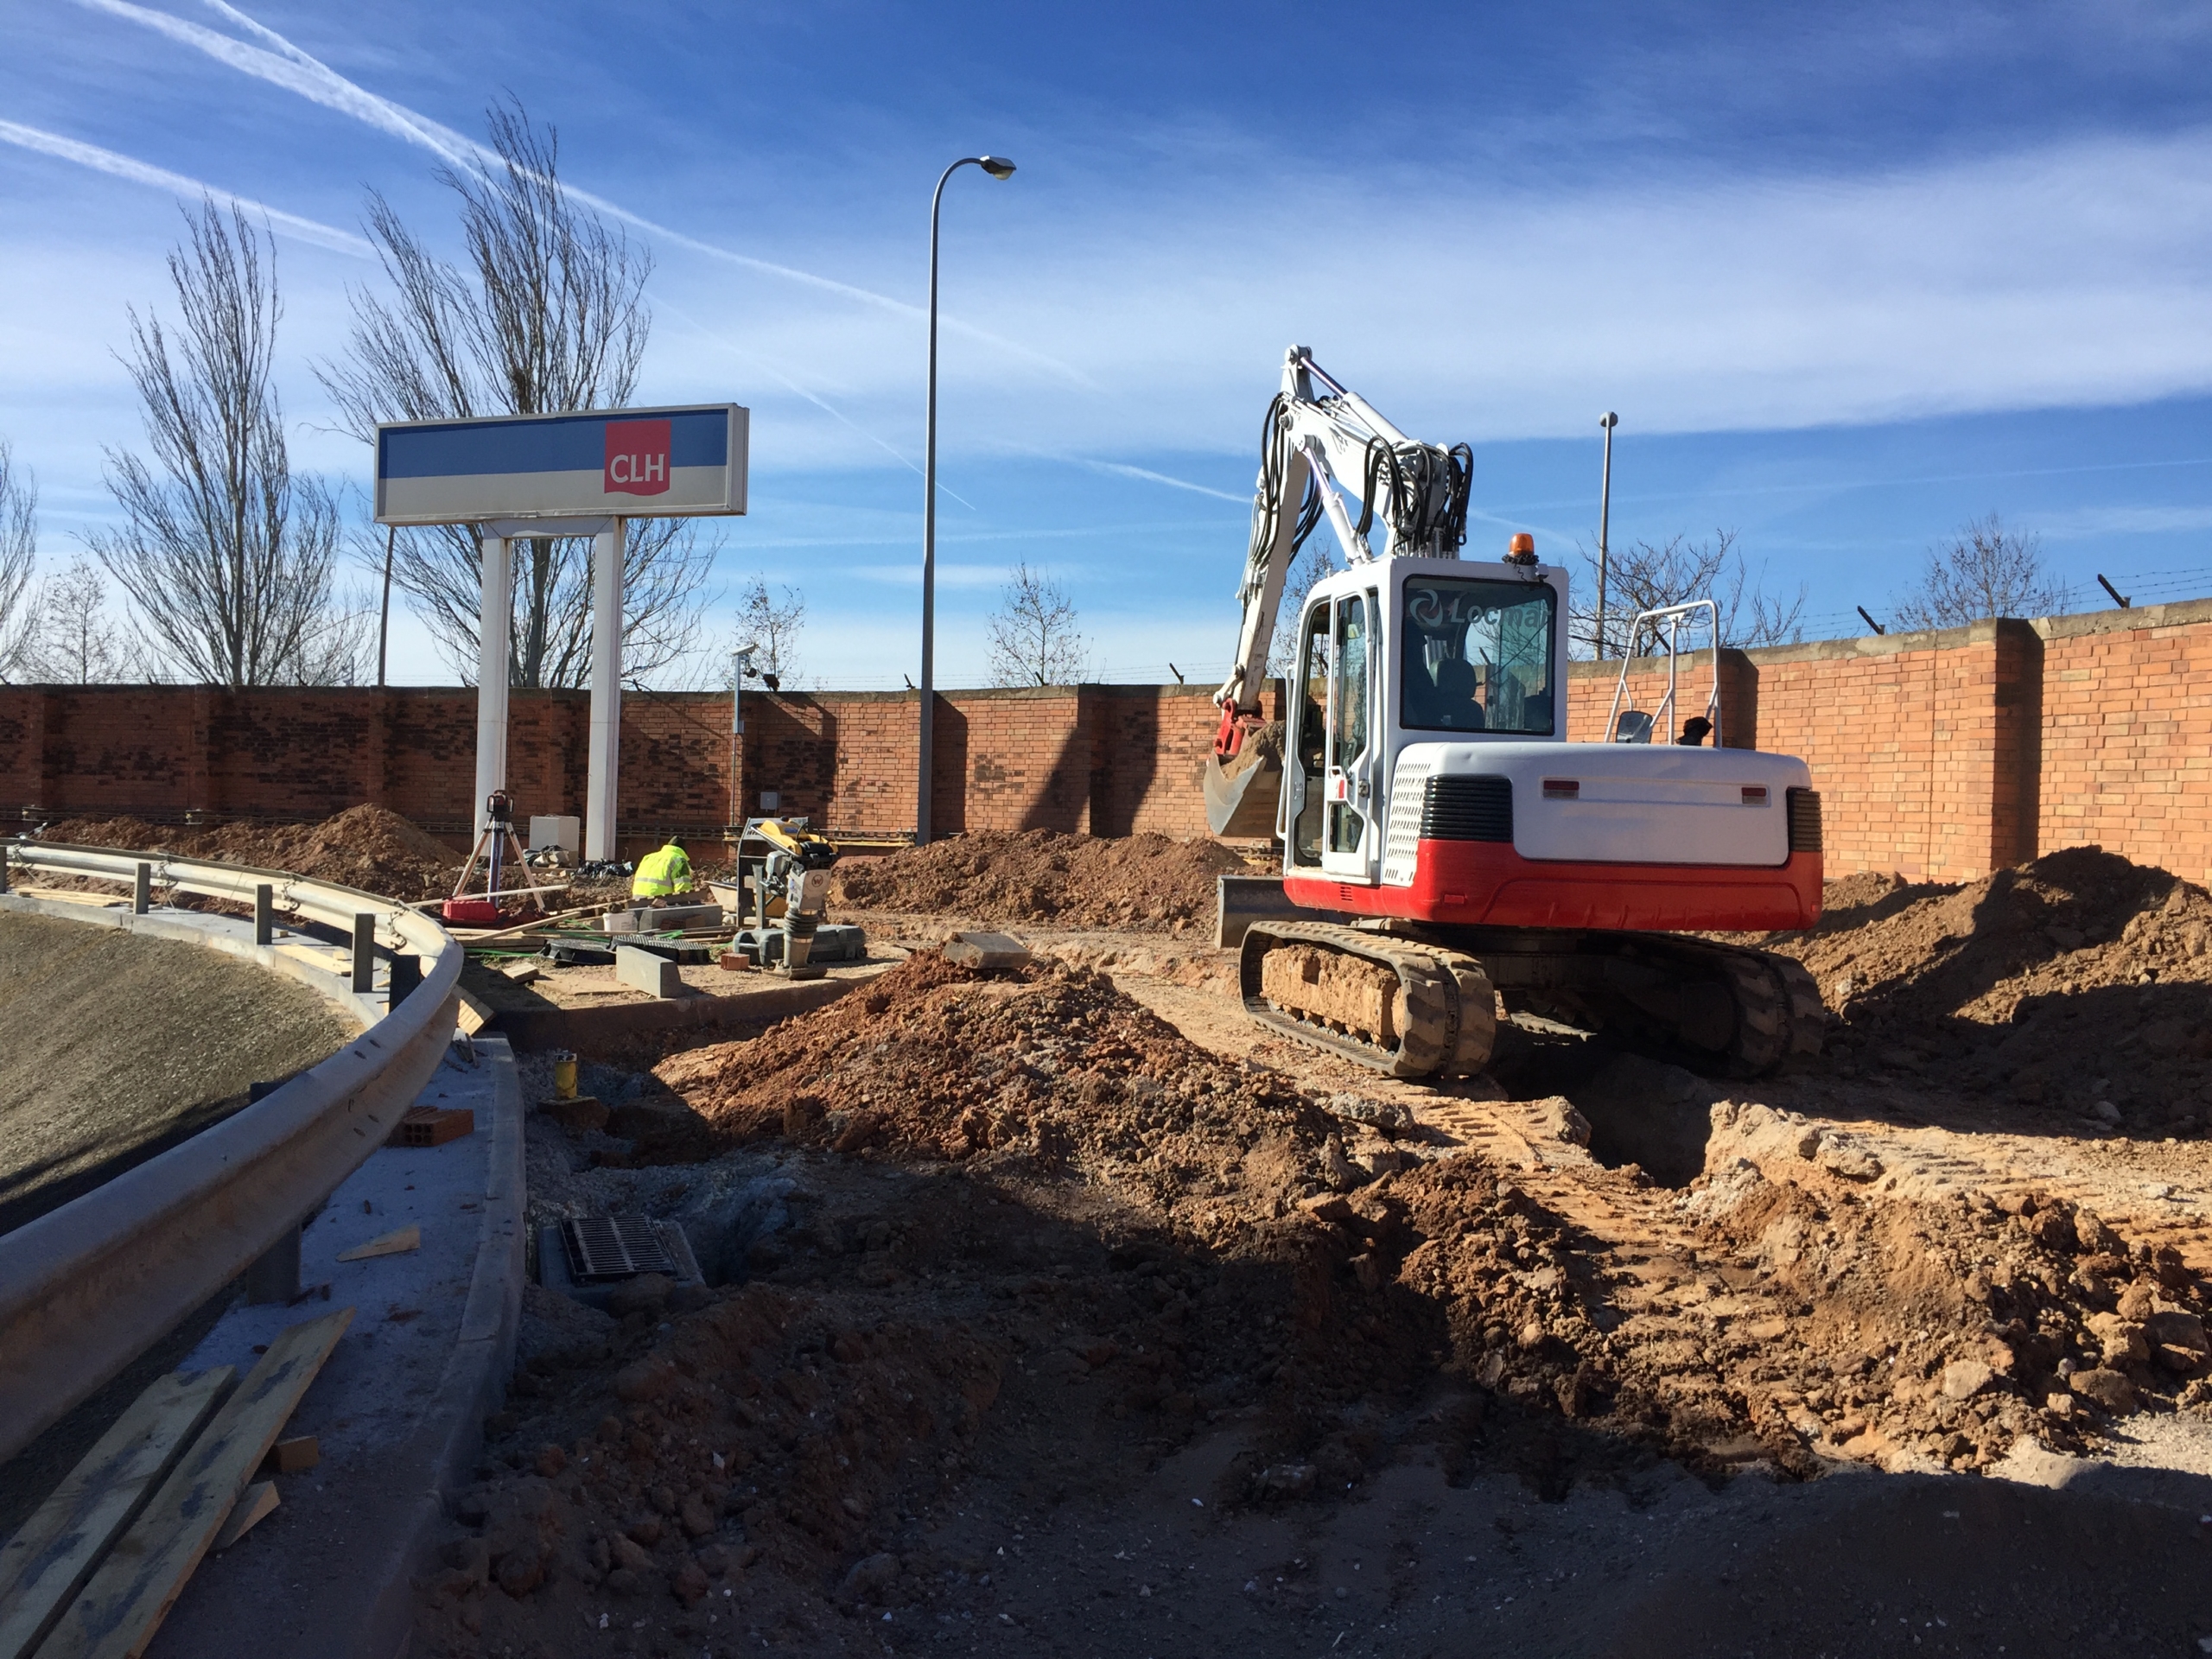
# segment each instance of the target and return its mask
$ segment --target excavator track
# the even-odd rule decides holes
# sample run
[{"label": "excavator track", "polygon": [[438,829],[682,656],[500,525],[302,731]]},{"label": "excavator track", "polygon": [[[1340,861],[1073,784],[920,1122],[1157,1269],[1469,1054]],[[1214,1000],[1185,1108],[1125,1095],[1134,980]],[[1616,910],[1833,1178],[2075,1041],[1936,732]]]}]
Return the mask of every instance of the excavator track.
[{"label": "excavator track", "polygon": [[1496,995],[1479,961],[1462,953],[1395,936],[1325,923],[1255,922],[1246,934],[1239,964],[1243,1005],[1258,1024],[1401,1079],[1472,1075],[1487,1065],[1495,1039]]},{"label": "excavator track", "polygon": [[1566,959],[1580,970],[1552,977],[1595,1016],[1598,1028],[1709,1058],[1732,1075],[1745,1077],[1768,1075],[1796,1058],[1819,1053],[1828,1020],[1815,983],[1802,965],[1785,957],[1691,936],[1644,933],[1586,936],[1582,948]]},{"label": "excavator track", "polygon": [[1488,1064],[1496,1038],[1497,989],[1516,1008],[1563,1013],[1573,1023],[1745,1078],[1769,1074],[1821,1048],[1827,1018],[1811,975],[1790,958],[1683,934],[1618,933],[1545,936],[1491,932],[1460,940],[1436,930],[1420,938],[1324,922],[1255,922],[1240,957],[1241,993],[1248,1013],[1262,1026],[1399,1078],[1415,1079],[1474,1075]]}]

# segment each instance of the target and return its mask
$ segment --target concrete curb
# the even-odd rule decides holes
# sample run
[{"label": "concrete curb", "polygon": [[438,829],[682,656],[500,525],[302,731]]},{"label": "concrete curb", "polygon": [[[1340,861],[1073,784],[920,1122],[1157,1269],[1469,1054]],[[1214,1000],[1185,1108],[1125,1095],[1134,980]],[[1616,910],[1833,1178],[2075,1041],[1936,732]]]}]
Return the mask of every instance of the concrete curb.
[{"label": "concrete curb", "polygon": [[478,1052],[494,1070],[496,1110],[485,1205],[473,1275],[461,1331],[423,1426],[400,1459],[424,1482],[409,1519],[385,1544],[372,1575],[380,1584],[354,1637],[337,1650],[355,1659],[403,1659],[411,1634],[416,1579],[427,1567],[449,1494],[469,1478],[483,1446],[483,1419],[501,1406],[513,1367],[526,1265],[524,1104],[511,1047],[504,1038],[479,1036]]},{"label": "concrete curb", "polygon": [[485,1029],[499,1033],[518,1050],[570,1049],[588,1057],[642,1034],[681,1029],[706,1031],[725,1027],[768,1023],[823,1007],[849,993],[860,980],[823,979],[725,994],[591,1008],[500,1011]]}]

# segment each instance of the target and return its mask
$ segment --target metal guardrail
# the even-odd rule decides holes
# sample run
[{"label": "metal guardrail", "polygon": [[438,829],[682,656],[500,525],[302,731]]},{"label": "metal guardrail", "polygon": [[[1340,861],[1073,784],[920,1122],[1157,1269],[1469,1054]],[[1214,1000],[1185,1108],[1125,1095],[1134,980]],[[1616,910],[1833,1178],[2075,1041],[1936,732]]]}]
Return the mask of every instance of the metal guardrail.
[{"label": "metal guardrail", "polygon": [[[381,1145],[435,1070],[453,1036],[463,950],[435,921],[391,899],[290,874],[175,856],[26,842],[0,842],[10,878],[24,870],[116,882],[143,897],[149,887],[254,906],[259,887],[270,887],[276,910],[352,931],[358,917],[373,914],[378,950],[420,960],[421,982],[379,1016],[355,976],[354,1007],[371,1023],[340,1051],[217,1124],[0,1237],[0,1461],[14,1454],[289,1236]],[[231,952],[296,979],[317,977],[291,956],[132,908],[110,911],[0,895],[0,906],[189,941]]]}]

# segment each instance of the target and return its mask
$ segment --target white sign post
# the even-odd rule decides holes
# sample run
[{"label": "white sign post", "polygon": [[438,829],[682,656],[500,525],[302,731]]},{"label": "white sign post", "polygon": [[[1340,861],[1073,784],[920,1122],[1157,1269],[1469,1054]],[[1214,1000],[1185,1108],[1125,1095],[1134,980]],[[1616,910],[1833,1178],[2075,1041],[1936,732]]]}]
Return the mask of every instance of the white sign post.
[{"label": "white sign post", "polygon": [[381,424],[377,432],[376,522],[389,525],[477,524],[482,558],[475,810],[505,784],[512,582],[511,540],[532,535],[593,537],[593,629],[584,857],[600,861],[615,856],[620,697],[621,586],[627,517],[741,515],[746,512],[749,417],[738,404]]}]

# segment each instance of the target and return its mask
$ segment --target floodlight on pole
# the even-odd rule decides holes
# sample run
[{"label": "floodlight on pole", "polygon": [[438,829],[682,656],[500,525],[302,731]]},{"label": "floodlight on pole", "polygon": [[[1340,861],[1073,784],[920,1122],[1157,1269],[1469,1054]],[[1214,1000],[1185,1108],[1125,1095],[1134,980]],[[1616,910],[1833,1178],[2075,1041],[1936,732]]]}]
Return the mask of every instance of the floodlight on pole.
[{"label": "floodlight on pole", "polygon": [[946,182],[959,168],[973,164],[1001,181],[1016,171],[1012,161],[986,155],[958,160],[944,169],[933,194],[931,215],[928,307],[928,356],[925,426],[925,485],[918,768],[915,843],[925,846],[931,838],[931,784],[933,767],[934,632],[934,524],[936,513],[938,248],[941,200]]}]

